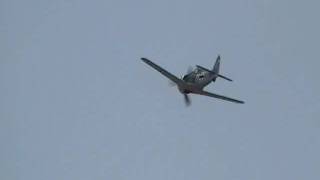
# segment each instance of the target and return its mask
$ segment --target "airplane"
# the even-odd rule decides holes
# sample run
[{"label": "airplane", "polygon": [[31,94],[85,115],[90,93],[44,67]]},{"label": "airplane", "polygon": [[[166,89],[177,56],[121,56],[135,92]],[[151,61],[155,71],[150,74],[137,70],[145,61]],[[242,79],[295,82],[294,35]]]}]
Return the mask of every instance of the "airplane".
[{"label": "airplane", "polygon": [[218,77],[224,79],[228,81],[232,81],[232,80],[220,74],[219,75],[220,63],[221,58],[219,54],[215,63],[211,70],[201,66],[197,64],[195,69],[189,69],[186,75],[181,78],[177,77],[158,65],[146,58],[141,58],[142,61],[153,68],[172,81],[177,86],[179,91],[183,94],[186,106],[188,106],[192,103],[188,95],[189,93],[195,94],[202,95],[232,102],[242,104],[244,104],[244,101],[239,100],[231,98],[217,94],[205,91],[204,88],[212,82],[215,82]]}]

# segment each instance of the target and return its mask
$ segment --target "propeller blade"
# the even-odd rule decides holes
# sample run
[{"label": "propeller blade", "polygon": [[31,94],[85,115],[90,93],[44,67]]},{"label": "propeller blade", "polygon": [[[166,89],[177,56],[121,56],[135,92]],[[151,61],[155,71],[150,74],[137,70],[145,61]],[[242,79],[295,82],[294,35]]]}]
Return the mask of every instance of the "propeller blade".
[{"label": "propeller blade", "polygon": [[186,106],[187,106],[191,105],[191,101],[188,95],[186,94],[184,94],[184,98]]}]

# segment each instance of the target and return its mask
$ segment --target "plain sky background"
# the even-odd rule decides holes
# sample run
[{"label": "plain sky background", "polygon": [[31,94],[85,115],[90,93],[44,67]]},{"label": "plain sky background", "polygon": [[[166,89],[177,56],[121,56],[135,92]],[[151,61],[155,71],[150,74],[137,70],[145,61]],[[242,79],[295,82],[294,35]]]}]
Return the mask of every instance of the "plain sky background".
[{"label": "plain sky background", "polygon": [[[214,0],[194,1],[188,0],[78,0],[0,0],[0,144],[0,180],[83,180],[87,179],[104,180],[304,180],[320,180],[320,83],[319,79],[320,29],[320,2],[315,0]],[[186,108],[182,96],[175,87],[168,87],[167,79],[140,61],[140,57],[147,57],[178,76],[184,75],[189,65],[199,64],[211,68],[218,53],[222,56],[221,72],[235,81],[230,83],[221,79],[205,88],[209,91],[244,100],[247,104],[241,105],[193,95],[191,107]]]}]

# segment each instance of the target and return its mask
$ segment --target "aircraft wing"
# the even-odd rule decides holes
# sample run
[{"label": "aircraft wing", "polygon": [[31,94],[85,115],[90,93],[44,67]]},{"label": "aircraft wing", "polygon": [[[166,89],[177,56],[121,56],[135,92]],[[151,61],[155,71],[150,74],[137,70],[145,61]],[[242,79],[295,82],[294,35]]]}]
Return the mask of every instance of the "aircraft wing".
[{"label": "aircraft wing", "polygon": [[237,103],[244,104],[244,101],[238,100],[224,96],[212,93],[205,91],[201,91],[196,93],[197,94],[207,96],[216,98],[232,102]]},{"label": "aircraft wing", "polygon": [[142,61],[149,65],[156,70],[168,78],[175,83],[178,84],[178,85],[183,83],[183,81],[172,74],[156,64],[149,60],[145,58],[141,58]]}]

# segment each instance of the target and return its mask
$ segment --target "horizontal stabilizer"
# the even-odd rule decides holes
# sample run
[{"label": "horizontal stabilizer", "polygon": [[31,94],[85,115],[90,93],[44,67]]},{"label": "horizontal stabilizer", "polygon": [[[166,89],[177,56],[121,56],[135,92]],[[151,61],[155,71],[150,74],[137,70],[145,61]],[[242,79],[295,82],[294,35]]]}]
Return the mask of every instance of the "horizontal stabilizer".
[{"label": "horizontal stabilizer", "polygon": [[233,80],[222,75],[218,74],[218,78],[219,77],[229,81],[233,81]]}]

